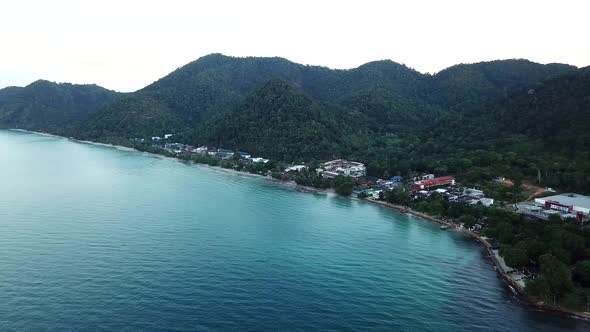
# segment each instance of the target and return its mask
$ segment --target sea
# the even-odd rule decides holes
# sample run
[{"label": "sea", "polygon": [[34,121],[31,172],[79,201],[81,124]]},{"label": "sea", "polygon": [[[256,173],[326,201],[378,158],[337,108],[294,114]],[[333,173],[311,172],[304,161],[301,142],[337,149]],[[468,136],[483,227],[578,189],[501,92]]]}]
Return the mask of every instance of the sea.
[{"label": "sea", "polygon": [[550,312],[540,312],[517,299],[499,277],[481,245],[462,234],[442,230],[436,224],[380,206],[331,194],[302,192],[295,186],[261,177],[243,175],[139,152],[76,142],[69,139],[15,131],[0,131],[0,331],[471,331],[590,331],[590,324]]}]

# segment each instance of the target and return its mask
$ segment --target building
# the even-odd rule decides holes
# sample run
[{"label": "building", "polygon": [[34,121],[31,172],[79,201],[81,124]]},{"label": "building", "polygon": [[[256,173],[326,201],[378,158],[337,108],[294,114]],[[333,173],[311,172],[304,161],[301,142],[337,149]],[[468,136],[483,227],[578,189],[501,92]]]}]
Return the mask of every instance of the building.
[{"label": "building", "polygon": [[234,151],[232,150],[220,148],[218,148],[215,152],[215,156],[219,158],[225,159],[229,159],[230,158],[234,155]]},{"label": "building", "polygon": [[247,159],[251,158],[251,154],[247,153],[248,152],[239,151],[238,154],[239,154],[241,158],[246,159]]},{"label": "building", "polygon": [[434,178],[415,181],[413,185],[413,191],[418,191],[437,187],[449,185],[455,185],[455,178],[450,176],[445,176],[441,177],[438,177]]},{"label": "building", "polygon": [[308,169],[307,168],[307,166],[303,165],[293,165],[295,166],[291,166],[285,169],[285,172],[288,172],[295,171],[297,172]]},{"label": "building", "polygon": [[472,188],[466,188],[463,190],[463,194],[465,195],[481,198],[485,197],[485,195],[483,191],[478,189]]},{"label": "building", "polygon": [[250,160],[254,163],[263,163],[265,164],[269,162],[269,159],[259,158],[261,157],[258,157],[254,158],[250,158]]},{"label": "building", "polygon": [[479,200],[480,204],[481,202],[484,206],[488,207],[494,204],[494,199],[485,197],[484,197]]},{"label": "building", "polygon": [[172,137],[174,135],[172,134],[165,134],[164,137],[164,139],[168,139]]},{"label": "building", "polygon": [[207,154],[208,150],[209,149],[205,146],[201,146],[199,147],[195,149],[194,148],[194,152],[201,154]]},{"label": "building", "polygon": [[320,164],[320,171],[323,177],[332,178],[341,175],[357,178],[361,177],[366,176],[366,168],[364,164],[357,162],[340,159]]},{"label": "building", "polygon": [[543,209],[547,210],[558,211],[564,214],[575,214],[577,218],[581,220],[584,217],[588,217],[590,214],[590,197],[572,193],[564,193],[566,194],[555,195],[546,197],[536,198],[535,203],[539,204]]},{"label": "building", "polygon": [[422,174],[424,175],[417,176],[411,179],[414,181],[424,180],[433,179],[435,178],[435,175],[433,174]]}]

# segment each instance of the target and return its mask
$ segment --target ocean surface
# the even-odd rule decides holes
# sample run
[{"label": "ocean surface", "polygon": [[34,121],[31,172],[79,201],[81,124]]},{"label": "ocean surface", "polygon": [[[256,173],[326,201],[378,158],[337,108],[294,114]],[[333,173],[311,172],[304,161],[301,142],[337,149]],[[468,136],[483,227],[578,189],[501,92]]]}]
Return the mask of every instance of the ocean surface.
[{"label": "ocean surface", "polygon": [[590,324],[548,313],[537,312],[515,299],[497,275],[482,249],[475,241],[418,218],[366,203],[325,194],[302,193],[291,186],[261,178],[235,174],[140,153],[21,132],[0,131],[0,331],[80,331],[153,330],[192,331],[196,330],[267,331],[590,331]]}]

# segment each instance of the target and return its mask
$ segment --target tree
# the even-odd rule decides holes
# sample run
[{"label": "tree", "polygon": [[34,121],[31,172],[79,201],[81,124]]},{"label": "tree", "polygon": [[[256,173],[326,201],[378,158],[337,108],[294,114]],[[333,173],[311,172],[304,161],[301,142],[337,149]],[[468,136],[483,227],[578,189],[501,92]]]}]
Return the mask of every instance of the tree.
[{"label": "tree", "polygon": [[556,258],[555,256],[548,254],[540,256],[541,273],[549,285],[549,292],[553,299],[553,303],[555,304],[559,298],[574,288],[571,278],[571,274],[567,266]]},{"label": "tree", "polygon": [[458,222],[464,224],[464,226],[469,228],[476,224],[477,221],[476,218],[471,215],[463,215],[459,217]]},{"label": "tree", "polygon": [[525,266],[529,263],[529,260],[526,249],[519,245],[514,246],[509,246],[502,250],[502,254],[505,261],[508,266],[515,268],[519,268]]},{"label": "tree", "polygon": [[577,281],[579,281],[582,286],[586,287],[590,287],[590,262],[589,260],[585,260],[577,263],[575,269],[575,274],[574,274]]},{"label": "tree", "polygon": [[551,293],[550,286],[546,278],[542,275],[541,275],[533,279],[528,280],[526,283],[525,293],[531,296],[541,298],[547,300],[551,299]]},{"label": "tree", "polygon": [[334,186],[336,193],[342,196],[348,196],[352,193],[353,183],[352,185],[352,180],[350,177],[339,175],[334,180]]}]

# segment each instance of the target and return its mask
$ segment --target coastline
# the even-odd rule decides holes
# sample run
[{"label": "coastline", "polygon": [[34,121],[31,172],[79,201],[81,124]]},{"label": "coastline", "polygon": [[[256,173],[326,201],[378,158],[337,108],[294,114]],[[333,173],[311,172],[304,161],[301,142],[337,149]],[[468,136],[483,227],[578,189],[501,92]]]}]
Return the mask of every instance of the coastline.
[{"label": "coastline", "polygon": [[[466,236],[474,239],[482,245],[483,245],[494,267],[506,285],[510,287],[517,296],[518,299],[536,310],[547,311],[573,318],[586,321],[590,321],[590,312],[580,312],[567,309],[540,302],[536,302],[526,295],[523,287],[516,282],[510,275],[504,271],[492,246],[486,239],[475,233],[463,227],[459,227],[455,224],[416,210],[407,207],[373,199],[374,198],[358,199],[358,200],[396,210],[402,213],[408,213],[428,221],[441,225],[441,229],[459,232]],[[256,177],[268,179],[276,183],[280,183],[298,191],[310,193],[318,193],[335,195],[334,189],[321,189],[299,185],[292,181],[287,181],[273,178],[268,176],[214,166],[187,161],[179,158],[167,156],[155,153],[147,152],[124,146],[84,140],[80,140],[52,134],[44,132],[39,132],[21,129],[7,129],[13,131],[35,134],[50,137],[66,139],[78,143],[86,144],[117,149],[122,151],[137,152],[158,158],[187,162],[193,165],[231,174]],[[349,199],[357,199],[350,196]]]},{"label": "coastline", "polygon": [[590,312],[580,312],[540,302],[536,302],[525,294],[524,289],[510,274],[505,272],[499,260],[499,256],[494,251],[491,244],[484,238],[477,234],[463,227],[456,227],[456,224],[451,223],[419,211],[413,210],[407,207],[377,200],[370,198],[366,198],[367,202],[396,210],[403,213],[408,213],[421,218],[441,225],[449,230],[459,232],[466,236],[474,239],[482,245],[486,251],[495,269],[506,285],[509,286],[522,302],[540,311],[547,311],[577,319],[586,321],[590,321]]}]

